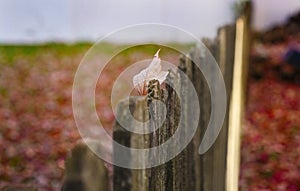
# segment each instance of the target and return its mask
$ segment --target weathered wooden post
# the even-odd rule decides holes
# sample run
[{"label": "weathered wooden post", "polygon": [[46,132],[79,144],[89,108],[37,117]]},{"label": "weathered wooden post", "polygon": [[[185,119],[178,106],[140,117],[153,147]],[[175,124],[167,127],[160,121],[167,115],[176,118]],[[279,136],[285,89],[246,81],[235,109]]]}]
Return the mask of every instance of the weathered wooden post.
[{"label": "weathered wooden post", "polygon": [[223,125],[217,139],[212,148],[213,152],[213,177],[212,190],[221,191],[225,190],[226,174],[227,145],[228,129],[228,123],[229,109],[232,87],[232,78],[234,61],[235,39],[235,25],[228,25],[219,29],[218,37],[217,39],[219,46],[218,55],[218,60],[219,66],[223,75],[224,80],[227,94],[227,108],[225,117]]},{"label": "weathered wooden post", "polygon": [[[117,119],[121,121],[126,121],[126,125],[133,128],[138,127],[136,124],[136,120],[139,122],[147,122],[150,118],[150,117],[155,119],[150,121],[150,123],[144,123],[145,127],[151,129],[156,129],[156,121],[160,121],[164,112],[162,106],[152,100],[158,100],[163,101],[164,93],[160,89],[158,81],[154,80],[149,82],[148,92],[148,96],[132,97],[121,102],[118,107]],[[161,165],[152,169],[130,169],[114,166],[114,173],[113,186],[115,191],[124,190],[133,191],[146,190],[159,190],[166,186],[162,181],[166,180],[165,175],[165,166]],[[115,122],[113,136],[114,140],[127,147],[140,149],[147,148],[160,144],[164,139],[167,133],[165,128],[160,128],[153,133],[149,134],[138,134],[130,132],[123,127],[118,121]],[[145,160],[151,160],[151,156],[145,156],[141,154],[134,155],[131,153],[123,153],[133,160],[127,162],[130,163],[139,163],[148,162]],[[114,160],[118,160],[117,156],[119,156],[122,151],[114,150]],[[128,118],[132,115],[135,118]],[[164,153],[155,153],[159,155]],[[128,166],[132,166],[129,163]]]},{"label": "weathered wooden post", "polygon": [[[175,145],[180,145],[193,122],[186,108],[181,110],[182,107],[187,105],[191,100],[190,93],[186,88],[188,81],[181,76],[185,74],[193,84],[197,93],[200,105],[201,111],[198,128],[192,140],[183,151],[171,160],[159,166],[148,169],[137,170],[123,169],[119,167],[115,167],[114,173],[114,180],[115,190],[140,190],[177,191],[181,190],[202,191],[208,191],[212,190],[221,191],[235,189],[237,188],[237,175],[236,170],[238,165],[231,161],[232,157],[237,158],[238,147],[232,145],[236,142],[238,134],[236,133],[241,124],[235,127],[232,123],[234,116],[241,116],[243,111],[234,109],[233,105],[237,108],[242,108],[243,102],[239,101],[245,89],[245,68],[247,68],[247,54],[249,51],[247,48],[249,44],[247,24],[238,21],[237,25],[228,25],[219,29],[218,37],[214,41],[204,39],[204,42],[208,49],[204,48],[195,48],[187,55],[182,56],[177,70],[175,69],[171,70],[166,82],[166,92],[160,91],[158,83],[153,82],[150,86],[147,98],[143,97],[137,98],[130,98],[129,105],[120,104],[120,113],[123,118],[130,114],[121,112],[126,107],[131,108],[131,112],[137,119],[147,120],[152,117],[160,120],[163,114],[161,105],[157,105],[151,100],[156,99],[161,101],[166,104],[167,112],[165,122],[153,133],[146,135],[136,135],[122,129],[118,123],[116,123],[114,133],[114,138],[125,146],[137,148],[150,148],[162,144],[175,134],[179,125],[185,129],[176,141]],[[206,76],[211,79],[205,79],[202,73],[195,65],[208,65],[208,72],[215,73],[215,68],[209,65],[211,61],[211,53],[215,58],[223,75],[227,94],[227,98],[226,102],[227,108],[224,121],[223,126],[213,146],[203,155],[198,155],[198,149],[209,122],[212,104],[211,101],[211,93],[207,84],[207,80],[212,81],[217,79],[212,79],[214,75]],[[134,157],[131,162],[143,160],[153,160],[145,156],[139,155]],[[156,128],[155,122],[151,122],[147,128]],[[165,151],[160,151],[157,155],[162,156],[166,155]],[[194,105],[189,105],[189,109],[193,110]],[[134,122],[128,123],[134,127]],[[217,88],[213,84],[211,88]],[[243,65],[240,64],[241,60]]]},{"label": "weathered wooden post", "polygon": [[[68,156],[65,163],[66,168],[65,173],[64,179],[61,191],[109,191],[109,186],[107,170],[102,160],[92,152],[88,146],[84,143],[80,143],[75,146],[71,151]],[[97,147],[96,143],[93,145]]]},{"label": "weathered wooden post", "polygon": [[243,12],[237,20],[236,23],[236,31],[235,50],[234,69],[233,75],[232,94],[230,102],[229,124],[228,137],[227,161],[226,184],[226,191],[239,191],[238,183],[239,179],[240,155],[241,128],[243,122],[244,108],[246,100],[246,86],[248,69],[251,29],[250,31],[251,17],[252,7],[251,2],[246,2],[244,8]]},{"label": "weathered wooden post", "polygon": [[[150,128],[159,128],[155,132],[150,135],[150,147],[158,146],[165,142],[170,136],[170,129],[168,125],[169,122],[168,119],[160,126],[162,127],[157,127],[158,124],[154,121],[162,121],[163,117],[162,115],[167,114],[163,110],[163,106],[154,100],[161,100],[165,105],[165,94],[167,93],[160,89],[158,81],[150,81],[148,88],[148,102],[149,110],[154,120],[150,123]],[[171,189],[171,184],[168,180],[171,173],[167,171],[170,170],[170,163],[169,163],[159,165],[159,166],[149,169],[150,173],[149,180],[149,190],[164,190]],[[165,152],[161,150],[153,156],[160,155],[159,160],[166,156]]]},{"label": "weathered wooden post", "polygon": [[[116,191],[129,190],[145,190],[148,186],[148,175],[146,170],[135,170],[114,166],[114,170],[113,172],[114,176],[113,181],[113,189]],[[135,121],[127,117],[133,115],[134,119],[142,122],[148,120],[147,100],[145,96],[141,97],[132,97],[128,100],[119,103],[117,117],[121,121],[126,122],[126,125],[130,126],[134,128],[135,126]],[[149,147],[149,135],[145,134],[145,135],[134,134],[125,129],[118,121],[115,122],[113,136],[114,140],[123,145],[130,148],[145,148]],[[114,149],[113,161],[119,160],[118,156],[122,156],[126,155],[126,157],[133,159],[127,163],[136,162],[141,162],[144,160],[149,160],[144,156],[132,156],[131,153],[121,153],[122,151]],[[130,164],[127,165],[130,166]]]},{"label": "weathered wooden post", "polygon": [[[114,141],[128,148],[141,149],[147,149],[159,146],[171,139],[177,131],[179,127],[183,129],[178,135],[172,145],[168,145],[165,150],[161,149],[155,153],[147,152],[140,152],[124,151],[114,143],[113,154],[113,164],[123,164],[126,168],[114,166],[113,171],[113,191],[120,191],[212,191],[238,191],[239,153],[239,140],[243,109],[246,77],[247,62],[249,50],[249,36],[250,4],[246,4],[246,12],[238,20],[235,25],[229,25],[219,28],[218,37],[214,40],[203,39],[203,41],[207,48],[203,47],[196,47],[188,55],[184,55],[180,58],[178,68],[170,70],[166,83],[165,90],[161,90],[158,80],[151,80],[148,85],[148,92],[146,96],[130,97],[126,100],[121,101],[118,106],[113,132]],[[108,190],[107,173],[102,161],[93,154],[86,146],[78,145],[73,150],[66,163],[66,174],[62,191]],[[212,107],[216,103],[211,103],[211,94],[207,81],[212,82],[217,81],[215,74],[217,69],[211,65],[213,55],[218,63],[224,79],[227,94],[225,119],[221,130],[213,146],[203,155],[199,155],[198,149],[206,131],[210,120]],[[180,144],[188,140],[189,144],[172,159],[166,161],[168,154],[179,148]],[[159,166],[145,169],[128,169],[135,164],[147,167],[154,161],[158,162]],[[190,133],[191,127],[195,125],[195,121],[199,122],[193,138],[189,139],[185,136]],[[189,111],[196,111],[196,105],[199,101],[201,112],[192,117]],[[205,77],[197,66],[205,66],[210,75]],[[193,97],[188,86],[191,81],[198,97]],[[217,128],[214,132],[209,131],[208,139],[218,133]],[[138,130],[142,128],[144,132],[138,133],[129,131],[127,127],[131,130]],[[210,87],[215,91],[217,87],[213,83]],[[147,129],[154,130],[154,132],[146,132]]]},{"label": "weathered wooden post", "polygon": [[[157,167],[143,170],[135,170],[125,169],[118,167],[114,167],[114,190],[141,190],[174,191],[187,190],[196,191],[225,190],[226,154],[228,120],[226,119],[222,130],[214,146],[207,152],[203,155],[199,155],[198,149],[207,127],[210,117],[211,108],[210,97],[210,92],[205,78],[194,62],[199,62],[196,64],[208,65],[209,72],[214,73],[209,64],[212,61],[211,52],[220,63],[221,70],[225,78],[227,91],[231,92],[232,74],[234,51],[234,26],[227,26],[221,29],[217,41],[204,40],[204,41],[209,50],[205,48],[196,48],[191,51],[189,55],[182,56],[179,63],[178,69],[172,69],[166,81],[166,92],[164,93],[159,89],[159,85],[154,83],[149,88],[147,99],[144,97],[131,97],[129,103],[125,104],[121,101],[118,111],[118,118],[124,118],[132,114],[138,119],[148,120],[151,112],[153,117],[159,119],[163,115],[162,108],[155,104],[150,107],[151,100],[155,99],[163,101],[167,108],[167,113],[165,122],[154,133],[147,135],[139,135],[133,134],[122,128],[120,124],[116,123],[114,130],[114,139],[128,147],[139,148],[145,148],[160,145],[170,138],[178,130],[179,122],[183,130],[175,145],[180,145],[189,129],[194,122],[187,110],[193,110],[196,106],[192,104],[191,95],[187,88],[188,80],[191,81],[197,93],[201,111],[199,118],[198,128],[192,140],[182,152],[168,162]],[[147,159],[147,156],[136,156],[131,161]],[[134,122],[129,121],[126,125],[135,126]],[[148,128],[154,128],[156,124],[150,123]],[[161,156],[165,155],[162,150],[162,153],[155,153]],[[230,93],[226,104],[229,105]],[[131,113],[129,113],[128,107],[131,108]],[[187,78],[182,77],[186,74]],[[181,110],[182,106],[186,109]]]}]

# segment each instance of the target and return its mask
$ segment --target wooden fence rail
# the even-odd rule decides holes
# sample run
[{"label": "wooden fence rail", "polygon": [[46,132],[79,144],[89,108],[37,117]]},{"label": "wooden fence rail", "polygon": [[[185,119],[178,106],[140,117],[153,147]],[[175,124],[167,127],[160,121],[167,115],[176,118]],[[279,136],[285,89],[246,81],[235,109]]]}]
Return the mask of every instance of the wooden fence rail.
[{"label": "wooden fence rail", "polygon": [[[191,60],[205,64],[209,64],[210,52],[217,58],[224,78],[228,97],[227,102],[227,108],[229,108],[230,93],[231,91],[235,41],[235,25],[222,27],[219,31],[218,37],[215,41],[203,40],[210,51],[195,48],[187,55],[181,58],[178,69],[184,72],[193,83],[197,92],[201,109],[198,129],[191,142],[180,154],[170,161],[157,167],[143,170],[133,170],[115,167],[113,185],[115,191],[129,190],[160,191],[182,191],[180,190],[198,191],[225,190],[225,185],[227,142],[228,113],[222,129],[215,143],[211,149],[203,155],[198,155],[198,149],[209,120],[211,107],[210,100],[210,92],[203,75]],[[180,112],[180,108],[182,104],[187,104],[188,94],[185,89],[185,82],[180,80],[180,73],[175,70],[170,72],[167,84],[173,84],[186,98],[179,101],[178,96],[172,87],[168,85],[166,87],[165,93],[156,97],[164,102],[167,108],[167,115],[166,120],[162,127],[153,135],[142,136],[136,137],[137,135],[131,133],[122,128],[120,124],[116,123],[114,131],[114,139],[121,143],[127,142],[126,146],[137,148],[147,142],[151,147],[162,143],[176,131],[180,115],[183,115],[183,128],[189,128],[189,120],[186,111]],[[148,120],[149,116],[144,113],[150,98],[144,97],[135,97],[130,99],[129,104],[120,103],[117,115],[125,115],[117,117],[125,118],[127,114],[123,112],[128,108],[133,108],[133,115],[137,118],[146,117]],[[157,118],[162,113],[159,108],[153,108]],[[150,87],[150,91],[161,92],[154,90],[159,88],[159,86]]]},{"label": "wooden fence rail", "polygon": [[[195,48],[187,55],[182,56],[179,62],[178,69],[172,69],[168,75],[166,88],[161,90],[157,81],[153,80],[149,83],[148,96],[130,97],[128,101],[119,102],[116,118],[125,120],[131,128],[136,128],[136,120],[144,122],[151,118],[158,122],[166,113],[166,118],[163,124],[154,133],[144,134],[137,134],[127,131],[118,121],[114,124],[113,135],[115,141],[127,147],[134,148],[149,148],[160,145],[169,139],[176,131],[180,122],[184,129],[183,134],[187,132],[189,127],[194,123],[186,110],[181,108],[188,108],[192,107],[187,86],[187,82],[182,76],[181,70],[194,85],[200,106],[200,113],[198,127],[193,139],[182,152],[170,161],[155,167],[144,169],[130,169],[114,166],[113,171],[112,190],[117,191],[210,191],[233,191],[238,190],[239,141],[243,102],[244,98],[247,62],[247,58],[249,50],[249,22],[251,4],[247,3],[245,13],[238,19],[237,24],[224,26],[219,29],[217,38],[213,40],[202,39],[208,49],[202,48]],[[194,64],[200,64],[209,65],[210,52],[215,57],[223,76],[227,93],[227,109],[223,126],[213,146],[204,155],[199,155],[198,149],[209,121],[212,106],[210,101],[211,97],[207,82],[202,73]],[[129,152],[121,154],[130,158],[129,163],[143,163],[152,160],[152,155],[134,154]],[[114,148],[113,160],[119,160],[120,150]],[[150,123],[145,123],[146,128],[153,129],[157,124],[150,120]],[[67,171],[64,185],[68,185],[72,176]],[[166,151],[161,151],[155,154],[163,157]],[[159,100],[165,104],[166,110],[159,103],[153,100]],[[180,135],[177,145],[185,137]],[[238,122],[232,123],[236,114]],[[134,119],[127,116],[133,115]],[[177,93],[174,89],[180,90]],[[214,72],[212,67],[210,72]],[[213,78],[213,75],[208,77]]]}]

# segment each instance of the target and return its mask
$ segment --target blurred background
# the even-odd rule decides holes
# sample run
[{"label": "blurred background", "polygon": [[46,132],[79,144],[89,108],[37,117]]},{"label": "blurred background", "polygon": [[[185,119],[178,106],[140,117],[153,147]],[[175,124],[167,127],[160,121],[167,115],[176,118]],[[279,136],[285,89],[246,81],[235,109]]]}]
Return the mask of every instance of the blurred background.
[{"label": "blurred background", "polygon": [[[67,153],[80,138],[73,117],[71,100],[73,79],[78,65],[86,52],[96,40],[120,28],[130,25],[153,22],[172,25],[179,27],[193,34],[200,39],[204,37],[216,38],[218,27],[235,21],[239,1],[229,0],[186,1],[172,0],[143,1],[135,0],[0,0],[0,162],[0,189],[12,187],[33,187],[43,191],[55,191],[60,189],[65,167],[64,163]],[[299,58],[285,56],[288,51],[299,53],[300,31],[300,0],[253,0],[254,9],[253,16],[253,31],[254,41],[252,49],[249,70],[249,86],[246,118],[242,142],[242,158],[240,182],[241,190],[300,190],[300,150],[295,148],[300,148],[300,115]],[[109,96],[114,76],[136,60],[150,59],[157,50],[157,46],[151,46],[141,52],[134,48],[119,56],[112,63],[99,84],[102,92],[96,95],[97,112],[109,132],[115,118],[109,105]],[[111,53],[114,48],[122,43],[133,43],[144,39],[153,38],[153,34],[145,34],[137,36],[131,35],[121,37],[118,42],[102,44],[103,54]],[[192,46],[174,32],[167,36],[155,35],[156,40],[166,40],[179,46]],[[165,59],[175,63],[180,55],[167,50],[160,55]]]},{"label": "blurred background", "polygon": [[[128,1],[112,0],[55,0],[49,1],[45,0],[41,1],[35,0],[20,1],[16,0],[0,0],[0,42],[5,43],[30,43],[58,41],[62,42],[93,41],[117,29],[130,25],[148,22],[160,23],[173,25],[179,27],[192,33],[198,37],[215,37],[218,26],[234,21],[234,15],[233,4],[237,1],[231,0],[218,0],[204,1],[188,0],[183,2],[178,0],[173,1],[163,0],[152,1],[148,0],[143,1],[135,0]],[[287,17],[298,10],[300,4],[298,0],[278,1],[267,0],[261,1],[257,0],[253,0],[255,9],[253,21],[253,27],[257,30],[263,30],[277,23],[281,23],[285,21]],[[171,34],[170,40],[176,41],[178,37],[174,34]],[[122,40],[130,41],[132,37],[129,35]],[[146,38],[148,34],[138,38]],[[273,5],[271,9],[270,5]]]}]

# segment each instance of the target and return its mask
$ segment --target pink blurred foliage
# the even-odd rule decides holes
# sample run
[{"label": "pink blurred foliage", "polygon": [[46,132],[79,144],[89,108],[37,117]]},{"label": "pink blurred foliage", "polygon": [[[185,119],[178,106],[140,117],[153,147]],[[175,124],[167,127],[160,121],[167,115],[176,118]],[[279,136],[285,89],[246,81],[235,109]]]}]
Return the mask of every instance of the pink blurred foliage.
[{"label": "pink blurred foliage", "polygon": [[[39,63],[31,64],[32,60],[26,57],[16,59],[13,66],[7,65],[2,65],[0,72],[0,85],[1,89],[0,100],[0,159],[1,163],[0,170],[0,189],[6,185],[12,185],[27,184],[36,186],[40,191],[55,191],[60,189],[62,179],[64,171],[64,161],[67,153],[80,139],[73,117],[71,96],[73,80],[77,66],[82,58],[82,54],[70,56],[56,57],[58,56],[51,52],[36,57],[34,61]],[[105,113],[101,118],[110,128],[114,117],[110,109],[107,105],[107,100],[95,100],[101,102],[106,106],[100,109]]]},{"label": "pink blurred foliage", "polygon": [[[0,160],[1,164],[0,169],[0,190],[7,185],[26,185],[35,186],[40,191],[56,191],[60,189],[64,172],[64,162],[67,154],[81,138],[77,130],[73,116],[72,105],[72,89],[73,81],[77,67],[89,47],[74,51],[71,45],[61,52],[61,45],[51,49],[51,44],[49,49],[47,46],[37,47],[35,55],[27,54],[27,48],[21,47],[11,48],[14,52],[14,56],[12,60],[8,61],[2,58],[2,52],[10,52],[0,47]],[[110,94],[114,81],[121,72],[125,69],[127,65],[135,62],[135,60],[141,60],[151,58],[152,50],[151,54],[147,53],[139,53],[119,55],[105,68],[98,80],[95,97],[96,107],[100,121],[110,135],[115,117],[110,104]],[[169,55],[169,59],[177,61],[179,57],[177,54]],[[108,149],[111,149],[111,145],[107,145]],[[112,167],[108,165],[110,172]],[[99,55],[101,60],[103,55]],[[154,47],[154,51],[158,49]]]},{"label": "pink blurred foliage", "polygon": [[[245,191],[259,191],[263,190],[270,191],[293,191],[300,190],[300,87],[299,82],[283,80],[280,76],[280,71],[272,69],[275,67],[283,65],[282,56],[288,47],[290,42],[283,42],[278,44],[268,45],[261,44],[255,45],[252,57],[257,56],[262,56],[266,57],[265,69],[263,72],[263,78],[258,80],[249,76],[246,115],[246,120],[243,128],[241,153],[240,190]],[[257,63],[251,63],[253,68]],[[259,46],[259,51],[256,50]]]}]

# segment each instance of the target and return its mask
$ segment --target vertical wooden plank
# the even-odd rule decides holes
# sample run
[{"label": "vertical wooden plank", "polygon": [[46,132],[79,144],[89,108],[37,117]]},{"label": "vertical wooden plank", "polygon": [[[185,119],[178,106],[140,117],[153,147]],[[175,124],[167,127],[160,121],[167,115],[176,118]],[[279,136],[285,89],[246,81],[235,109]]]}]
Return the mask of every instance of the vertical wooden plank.
[{"label": "vertical wooden plank", "polygon": [[[83,143],[79,143],[71,151],[68,156],[65,163],[66,168],[65,175],[63,183],[61,190],[64,191],[100,191],[98,190],[109,191],[108,175],[106,167],[104,166],[104,162],[97,156],[93,153],[87,145]],[[88,144],[93,146],[101,148],[100,146],[95,143]]]},{"label": "vertical wooden plank", "polygon": [[241,17],[237,19],[236,26],[236,32],[235,55],[234,65],[233,82],[233,87],[230,106],[228,138],[228,152],[227,156],[226,189],[228,191],[238,191],[239,172],[240,162],[240,141],[241,127],[243,118],[245,101],[245,96],[247,75],[248,61],[249,57],[250,41],[249,37],[250,35],[250,28],[251,6],[251,2],[247,2],[245,8],[244,12]]},{"label": "vertical wooden plank", "polygon": [[[126,190],[131,191],[132,189],[132,173],[130,169],[128,169],[116,166],[113,166],[113,190],[115,191],[119,191]],[[116,120],[113,129],[113,135],[114,141],[115,141],[127,147],[131,147],[131,134],[118,123]],[[120,102],[118,105],[117,114],[117,118],[124,121],[124,118],[131,114],[126,112],[128,107],[132,108],[134,106],[132,101],[131,103]],[[115,148],[113,148],[113,161],[118,160],[118,158],[117,154],[119,155],[121,151],[120,151]],[[131,153],[121,153],[128,157],[130,156],[131,158]]]},{"label": "vertical wooden plank", "polygon": [[223,125],[217,139],[212,148],[213,150],[213,189],[211,190],[218,191],[224,191],[225,189],[226,174],[227,142],[228,129],[229,103],[231,95],[232,81],[233,65],[234,61],[235,31],[235,25],[229,25],[223,27],[219,29],[218,38],[219,49],[218,54],[219,54],[218,61],[221,71],[223,75],[227,93],[227,109]]},{"label": "vertical wooden plank", "polygon": [[[167,79],[169,84],[172,84],[173,87],[167,85],[168,97],[167,104],[168,112],[168,125],[170,136],[172,136],[176,131],[178,127],[179,123],[180,115],[182,115],[180,112],[180,108],[183,103],[182,100],[179,100],[179,96],[182,96],[177,94],[173,88],[177,89],[180,94],[182,90],[182,84],[180,76],[180,73],[176,70],[171,70],[170,75],[169,73],[169,78]],[[173,159],[170,162],[170,173],[171,173],[169,177],[172,183],[170,187],[171,187],[172,191],[176,191],[183,190],[184,183],[186,177],[183,177],[184,171],[184,151],[178,155]],[[178,141],[174,144],[175,147],[180,144],[180,140],[176,140]],[[181,57],[180,64],[184,64],[184,59],[182,58]],[[169,149],[173,149],[175,148],[171,148]]]},{"label": "vertical wooden plank", "polygon": [[[205,131],[206,133],[208,123],[210,118],[211,108],[211,96],[206,80],[202,74],[201,79],[201,84],[200,101],[201,109],[200,122],[201,134],[201,138],[203,138]],[[213,190],[213,159],[214,161],[213,154],[213,150],[211,147],[205,154],[201,155],[202,169],[202,190],[205,191],[209,191]],[[208,49],[209,50],[202,50],[202,55],[200,60],[200,64],[209,64],[210,62],[209,54],[211,53],[212,55],[216,57],[217,52],[215,42],[207,39],[204,39],[203,41]],[[210,67],[210,73],[212,73],[215,71],[212,71],[212,67]],[[211,138],[212,136],[207,135]],[[212,76],[208,76],[211,77],[212,79]]]},{"label": "vertical wooden plank", "polygon": [[[150,124],[150,128],[154,128],[158,129],[150,136],[150,147],[156,146],[160,145],[168,139],[169,133],[167,128],[166,121],[159,127],[157,122],[162,120],[164,114],[168,114],[163,112],[163,106],[157,102],[157,100],[165,102],[164,97],[165,92],[161,90],[159,86],[159,82],[157,80],[149,81],[148,92],[148,104],[149,110],[152,115],[153,119]],[[149,190],[153,190],[162,191],[167,190],[169,185],[168,181],[167,170],[168,163],[166,163],[150,169]],[[154,157],[159,157],[159,161],[165,159],[166,155],[165,150],[159,150],[158,153],[155,153]]]},{"label": "vertical wooden plank", "polygon": [[[147,169],[135,170],[114,166],[113,187],[115,191],[130,190],[134,191],[145,190],[147,191],[149,186],[148,181],[149,177]],[[136,128],[136,120],[141,122],[146,121],[148,118],[147,100],[146,97],[132,97],[127,101],[121,101],[118,106],[117,114],[117,118],[121,121],[126,121],[126,125],[129,125]],[[134,148],[149,148],[149,135],[143,135],[132,133],[123,128],[120,124],[116,121],[113,134],[114,140],[123,145],[127,147]],[[139,155],[133,157],[131,153],[124,153],[116,148],[114,148],[113,160],[122,160],[117,156],[125,156],[132,159],[128,163],[141,163],[146,161],[148,156]],[[135,120],[130,120],[128,117],[132,114]],[[127,165],[130,166],[130,164]]]},{"label": "vertical wooden plank", "polygon": [[[197,191],[196,190],[196,178],[195,176],[196,172],[195,166],[196,162],[194,157],[195,155],[195,151],[197,151],[198,145],[196,146],[193,141],[191,141],[186,148],[185,168],[186,179],[185,190]],[[186,102],[188,110],[187,110],[185,112],[185,119],[186,127],[185,127],[187,134],[189,130],[188,128],[191,128],[193,125],[193,116],[189,115],[189,110],[194,111],[195,111],[198,106],[194,104],[195,102],[194,98],[191,95],[191,93],[187,92],[184,102]],[[194,78],[195,72],[195,63],[193,63],[191,59],[194,51],[192,50],[185,58],[186,68],[187,66],[186,74],[195,87]],[[182,84],[184,87],[188,87],[188,85],[186,85],[190,82],[184,82],[186,83]],[[197,131],[194,136],[194,137],[197,136]]]},{"label": "vertical wooden plank", "polygon": [[[193,167],[194,184],[194,188],[193,190],[197,191],[201,190],[203,177],[202,176],[202,162],[200,154],[199,156],[198,148],[201,142],[202,129],[201,128],[201,122],[200,122],[194,137],[192,141],[193,148],[193,154],[191,160],[193,161],[194,169]],[[191,57],[194,63],[193,64],[193,76],[192,80],[196,91],[198,96],[198,100],[200,104],[200,111],[201,109],[200,115],[202,115],[202,104],[200,95],[202,90],[202,85],[203,77],[201,72],[197,66],[196,68],[196,64],[200,64],[201,54],[200,49],[198,48],[194,48],[191,52]]]},{"label": "vertical wooden plank", "polygon": [[[167,134],[166,138],[170,137],[174,131],[173,127],[174,127],[177,122],[174,119],[174,115],[175,117],[176,113],[175,109],[178,108],[178,103],[176,94],[174,90],[170,85],[171,84],[175,85],[174,86],[178,85],[174,79],[176,79],[177,75],[176,71],[172,70],[171,70],[166,80],[167,81],[166,85],[167,99],[165,100],[167,109],[167,116],[165,129],[166,129]],[[175,176],[174,175],[174,168],[175,164],[174,163],[174,159],[165,164],[166,167],[165,170],[166,185],[164,190],[173,190],[174,186],[174,182],[173,180]],[[171,148],[170,148],[168,149],[173,149]]]},{"label": "vertical wooden plank", "polygon": [[[140,122],[142,122],[143,123],[145,128],[149,128],[148,124],[144,122],[148,121],[149,117],[149,110],[147,102],[147,98],[146,100],[145,97],[136,97],[136,99],[131,99],[131,102],[133,102],[134,106],[131,111],[132,114],[135,120],[131,123],[133,128],[142,128],[135,123]],[[147,169],[133,169],[131,173],[132,175],[132,191],[138,191],[143,190],[148,191],[149,189],[149,170]],[[150,147],[149,138],[150,134],[141,134],[131,133],[131,148],[144,149],[146,149]],[[135,155],[131,154],[131,163],[136,164],[145,164],[149,160],[149,156],[141,152],[139,152]]]},{"label": "vertical wooden plank", "polygon": [[[179,68],[182,72],[180,74],[180,82],[181,86],[180,90],[181,96],[180,104],[183,109],[180,114],[182,122],[180,127],[184,129],[182,133],[180,142],[186,141],[186,136],[189,130],[193,124],[193,120],[191,115],[189,115],[189,111],[194,111],[193,106],[198,107],[193,104],[194,102],[190,92],[189,85],[188,85],[193,79],[193,75],[194,65],[191,60],[191,54],[187,54],[189,55],[182,56],[180,60]],[[181,160],[177,163],[180,164],[180,169],[177,169],[181,177],[178,181],[180,182],[180,190],[195,190],[195,169],[193,157],[194,155],[194,146],[192,142],[187,145],[187,146],[180,154]]]}]

